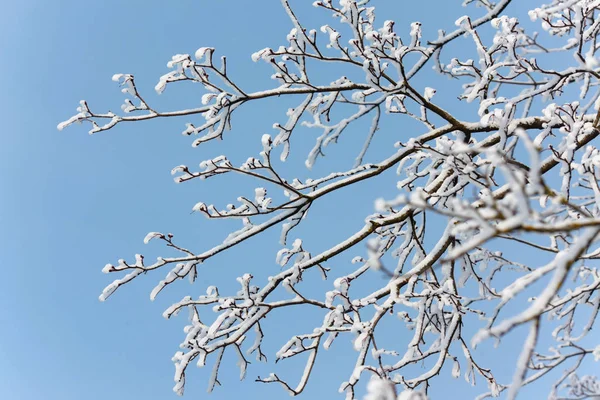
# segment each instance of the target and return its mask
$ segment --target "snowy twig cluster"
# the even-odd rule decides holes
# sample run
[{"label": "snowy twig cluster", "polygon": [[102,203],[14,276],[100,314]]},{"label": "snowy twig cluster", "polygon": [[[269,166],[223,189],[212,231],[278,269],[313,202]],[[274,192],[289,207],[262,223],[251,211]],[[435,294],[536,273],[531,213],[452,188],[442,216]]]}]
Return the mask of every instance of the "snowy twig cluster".
[{"label": "snowy twig cluster", "polygon": [[[160,93],[176,81],[192,81],[203,87],[202,107],[175,111],[156,111],[141,95],[131,74],[114,75],[127,97],[122,108],[124,115],[95,113],[83,100],[76,115],[59,125],[59,129],[76,122],[92,123],[90,134],[110,129],[123,122],[172,117],[200,119],[196,124],[188,123],[183,133],[195,137],[194,146],[222,137],[232,126],[232,113],[247,103],[273,97],[298,98],[283,121],[273,123],[275,134],[261,136],[262,151],[237,166],[224,155],[202,162],[198,171],[183,165],[172,169],[177,183],[234,173],[259,183],[252,196],[241,196],[223,209],[200,202],[192,209],[211,219],[240,219],[243,225],[215,247],[195,252],[177,245],[172,235],[151,231],[144,241],[158,240],[179,253],[149,263],[139,254],[133,263],[122,260],[103,269],[105,273],[125,273],[103,290],[101,301],[138,276],[160,269],[168,271],[152,292],[152,299],[168,285],[187,277],[194,282],[200,264],[267,230],[281,228],[281,249],[275,259],[283,270],[262,283],[248,273],[238,278],[239,292],[224,294],[211,285],[201,297],[188,296],[165,311],[166,319],[186,308],[191,313],[181,351],[174,355],[176,392],[182,395],[188,366],[214,364],[210,389],[217,383],[224,351],[238,354],[241,379],[246,375],[249,354],[265,362],[263,319],[300,305],[322,311],[322,323],[292,337],[275,355],[277,361],[307,353],[306,363],[297,385],[272,374],[257,380],[277,383],[294,396],[304,391],[321,349],[328,349],[342,336],[352,338],[357,360],[338,390],[355,399],[357,386],[368,375],[370,399],[423,399],[446,364],[455,378],[462,375],[472,384],[480,378],[488,388],[478,399],[504,394],[513,400],[522,388],[549,374],[555,380],[547,389],[552,399],[582,399],[600,395],[600,385],[593,376],[578,376],[579,367],[586,359],[600,358],[600,347],[588,339],[600,308],[600,234],[600,151],[596,145],[600,134],[600,64],[599,60],[600,2],[596,0],[556,0],[529,11],[529,22],[507,16],[519,1],[465,0],[464,5],[478,17],[461,16],[451,32],[440,31],[436,38],[424,38],[422,23],[400,28],[392,20],[378,21],[368,0],[315,1],[314,6],[336,17],[334,23],[310,30],[301,23],[287,0],[280,0],[293,26],[282,47],[258,50],[251,59],[271,65],[276,87],[249,93],[228,74],[226,58],[215,61],[215,48],[202,47],[193,55],[175,54],[155,89]],[[397,196],[374,197],[374,213],[364,217],[364,226],[327,250],[313,255],[300,239],[288,240],[289,233],[305,218],[312,205],[331,194],[390,171],[397,170]],[[310,128],[320,132],[304,163],[310,170],[326,149],[365,117],[371,120],[361,151],[351,159],[352,168],[305,180],[282,175],[277,166],[288,158],[292,136],[300,129]],[[499,381],[477,352],[477,346],[487,340],[500,340],[523,325],[528,330],[511,381]],[[418,122],[421,131],[400,132],[396,145],[385,154],[367,153],[380,130],[403,130],[401,121],[387,127],[383,120],[403,120]],[[441,90],[419,86],[415,78],[423,74],[427,66],[463,85],[448,101]],[[392,350],[379,345],[382,321],[391,319],[412,337]],[[334,274],[331,290],[319,296],[308,295],[302,284],[315,270],[324,278]],[[353,252],[355,269],[344,276],[326,263],[340,254]],[[312,70],[329,63],[349,73],[322,83]],[[387,279],[369,294],[357,290],[373,269]],[[499,251],[507,244],[539,256],[540,263],[520,262],[518,252]],[[471,49],[472,58],[446,56],[456,51],[456,42]],[[539,345],[547,332],[554,342],[549,348]],[[541,33],[529,34],[526,27],[541,23]],[[416,364],[424,366],[420,372],[410,368]],[[217,315],[208,323],[210,309]]]}]

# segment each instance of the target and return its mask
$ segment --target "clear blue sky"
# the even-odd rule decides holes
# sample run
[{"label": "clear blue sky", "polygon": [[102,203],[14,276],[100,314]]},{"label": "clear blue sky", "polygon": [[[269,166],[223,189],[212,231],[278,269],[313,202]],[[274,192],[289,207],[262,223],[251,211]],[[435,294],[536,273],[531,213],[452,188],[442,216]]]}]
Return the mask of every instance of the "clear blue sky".
[{"label": "clear blue sky", "polygon": [[[99,303],[98,294],[113,277],[100,274],[104,264],[141,252],[154,257],[163,249],[141,244],[148,231],[173,232],[197,252],[224,238],[230,225],[211,224],[189,210],[200,199],[226,203],[241,193],[234,179],[176,186],[169,173],[172,167],[184,163],[192,166],[229,148],[228,155],[244,160],[260,151],[260,137],[274,122],[270,103],[240,114],[240,122],[223,148],[211,145],[192,150],[189,139],[180,135],[186,119],[127,125],[90,137],[87,128],[76,126],[59,133],[55,125],[73,114],[79,100],[85,98],[96,111],[117,110],[124,98],[110,78],[115,73],[133,73],[150,100],[164,109],[198,104],[199,96],[193,90],[169,91],[159,98],[152,92],[158,77],[167,71],[166,63],[175,53],[193,53],[200,46],[215,46],[220,54],[228,55],[231,74],[251,90],[269,84],[270,69],[250,62],[250,53],[267,46],[280,46],[291,26],[277,2],[179,0],[166,2],[104,0],[93,2],[32,0],[20,2],[4,2],[0,20],[0,75],[3,81],[0,102],[2,121],[0,152],[0,264],[4,277],[0,293],[0,399],[19,400],[176,399],[171,389],[173,369],[170,359],[182,338],[185,315],[168,322],[160,316],[167,306],[187,294],[198,295],[210,284],[236,289],[235,278],[250,269],[257,276],[276,274],[277,231],[210,262],[200,272],[201,278],[192,288],[185,281],[163,293],[153,304],[148,300],[149,291],[165,272],[147,276],[119,291],[109,302]],[[307,239],[315,251],[361,225],[364,216],[372,211],[373,196],[354,195],[353,204],[335,203],[336,209],[321,207],[311,214],[312,222],[303,232],[312,232]],[[214,392],[211,399],[232,399],[239,390],[248,399],[288,397],[279,387],[254,383],[254,377],[276,371],[296,383],[298,363],[251,365],[246,382],[238,383],[235,359],[226,357],[221,380],[225,385]],[[379,20],[395,19],[406,35],[411,21],[428,20],[426,31],[433,32],[442,27],[451,28],[462,9],[440,10],[425,18],[432,10],[422,6],[426,2],[440,7],[441,2],[377,1]],[[304,398],[333,398],[340,382],[348,378],[355,355],[340,352],[323,355]],[[293,334],[310,332],[322,316],[301,313],[279,325],[274,321],[270,355]],[[204,396],[209,371],[193,368],[188,375],[187,398]],[[328,16],[302,1],[294,1],[307,26],[318,28]],[[310,142],[298,143],[296,163],[305,155]],[[352,218],[341,218],[354,205],[361,211]],[[352,254],[345,256],[339,263],[346,271]],[[338,349],[348,349],[351,343],[346,339]],[[329,230],[313,229],[326,221]],[[183,100],[168,95],[182,93]]]}]

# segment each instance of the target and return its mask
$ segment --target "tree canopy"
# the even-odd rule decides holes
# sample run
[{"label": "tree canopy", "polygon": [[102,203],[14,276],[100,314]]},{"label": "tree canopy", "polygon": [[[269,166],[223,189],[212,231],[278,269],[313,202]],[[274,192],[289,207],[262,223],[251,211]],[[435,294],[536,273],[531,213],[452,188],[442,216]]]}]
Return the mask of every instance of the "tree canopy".
[{"label": "tree canopy", "polygon": [[[299,356],[306,362],[294,383],[274,373],[256,381],[279,384],[293,396],[303,392],[321,352],[342,340],[352,340],[356,364],[347,367],[347,380],[333,385],[349,399],[357,398],[359,385],[366,385],[369,399],[423,399],[443,372],[471,383],[483,382],[480,398],[504,396],[513,400],[524,387],[536,384],[553,399],[582,399],[600,395],[600,383],[581,366],[600,357],[599,339],[591,337],[600,305],[600,235],[600,153],[597,147],[600,124],[599,0],[553,0],[527,11],[520,0],[464,0],[465,15],[433,37],[425,36],[427,20],[400,27],[367,0],[315,1],[315,12],[332,16],[331,25],[315,26],[300,20],[288,0],[280,0],[292,27],[280,46],[253,52],[251,59],[271,66],[275,85],[253,92],[229,73],[226,60],[215,48],[201,47],[192,54],[175,54],[154,89],[160,94],[175,83],[195,84],[202,94],[188,108],[169,111],[157,110],[129,74],[113,75],[126,97],[120,113],[98,112],[82,100],[75,115],[58,126],[59,130],[74,123],[91,123],[90,133],[99,133],[127,123],[160,118],[181,118],[188,121],[183,134],[192,137],[192,146],[223,139],[224,154],[201,162],[198,167],[176,166],[172,172],[178,184],[218,178],[225,174],[256,182],[253,193],[244,193],[225,206],[197,202],[192,211],[212,220],[235,220],[239,225],[219,244],[211,248],[185,249],[171,233],[149,232],[143,242],[160,241],[172,253],[151,261],[140,255],[108,265],[102,271],[119,276],[99,295],[102,302],[122,286],[147,273],[164,276],[151,292],[152,300],[169,285],[188,277],[193,283],[209,261],[264,232],[279,229],[281,249],[274,256],[281,269],[258,280],[260,266],[248,265],[248,272],[237,279],[240,290],[225,294],[214,284],[174,304],[163,313],[166,319],[186,308],[191,314],[180,349],[175,355],[175,392],[182,395],[189,366],[213,364],[209,390],[219,383],[218,375],[224,351],[236,353],[242,379],[252,358],[268,361],[263,348],[270,335],[263,327],[268,315],[284,324],[298,306],[320,312],[321,323],[295,335],[274,354],[276,361]],[[351,196],[370,180],[377,180],[370,213],[350,212],[347,217],[364,221],[363,226],[322,251],[314,252],[293,232],[311,216],[310,209],[336,193]],[[275,98],[295,103],[287,112],[273,114],[273,133],[255,136],[262,150],[248,153],[246,162],[234,162],[225,154],[235,143],[237,108]],[[516,365],[508,366],[512,380],[499,380],[478,346],[493,341],[500,351],[518,353]],[[360,144],[356,153],[345,151],[334,170],[310,177],[331,147],[345,138]],[[311,143],[303,165],[290,168],[285,160],[315,131],[316,139]],[[523,326],[524,338],[519,348],[504,345],[503,338]],[[326,279],[330,288],[320,292],[314,280]],[[353,263],[350,273],[336,266]]]}]

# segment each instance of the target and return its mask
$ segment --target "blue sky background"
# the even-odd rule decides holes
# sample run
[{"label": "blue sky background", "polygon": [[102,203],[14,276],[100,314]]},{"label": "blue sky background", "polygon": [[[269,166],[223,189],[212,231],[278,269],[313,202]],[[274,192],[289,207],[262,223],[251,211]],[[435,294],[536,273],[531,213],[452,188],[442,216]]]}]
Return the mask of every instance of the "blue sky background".
[{"label": "blue sky background", "polygon": [[[14,400],[129,399],[174,399],[171,358],[183,336],[186,314],[167,322],[160,316],[166,307],[188,294],[196,296],[215,283],[225,291],[237,290],[236,277],[250,270],[260,280],[279,271],[274,262],[279,231],[273,231],[203,265],[199,280],[192,288],[184,281],[164,291],[154,303],[148,300],[149,291],[167,271],[151,274],[123,288],[106,303],[97,301],[102,288],[117,276],[101,275],[103,265],[142,251],[149,258],[165,253],[161,247],[141,244],[148,231],[173,232],[183,245],[200,251],[223,240],[233,225],[214,223],[189,212],[198,200],[224,205],[255,184],[230,178],[175,186],[169,172],[177,164],[197,165],[201,160],[225,153],[238,162],[261,151],[260,138],[276,120],[282,122],[286,105],[279,100],[257,104],[240,111],[225,142],[191,149],[191,139],[180,135],[188,118],[127,125],[90,137],[85,126],[56,131],[57,123],[73,115],[80,99],[86,99],[94,111],[117,110],[124,97],[110,77],[115,73],[133,73],[139,88],[157,108],[168,109],[199,104],[198,88],[170,88],[159,98],[152,89],[174,53],[192,53],[200,46],[213,46],[228,57],[230,74],[249,90],[272,86],[269,67],[251,62],[249,54],[264,47],[281,45],[291,26],[278,2],[180,0],[165,2],[103,0],[93,2],[32,0],[24,2],[5,2],[0,18],[0,75],[2,79],[0,149],[0,262],[4,277],[0,297],[0,398]],[[363,217],[372,212],[373,192],[391,196],[375,181],[346,197],[346,192],[333,196],[329,203],[316,206],[306,224],[291,237],[301,236],[314,254],[362,226]],[[395,18],[399,32],[406,36],[411,21],[422,20],[428,38],[434,38],[438,28],[454,29],[454,20],[465,12],[456,1],[375,1],[380,22]],[[246,381],[238,383],[234,358],[226,357],[221,373],[223,385],[211,395],[211,399],[232,399],[241,390],[247,399],[288,397],[279,386],[253,383],[254,377],[275,371],[297,383],[299,365],[292,361],[273,366],[252,364]],[[348,338],[339,340],[335,351],[323,353],[303,398],[334,398],[339,384],[349,376],[355,355]],[[322,320],[322,313],[299,312],[292,317],[265,322],[271,333],[267,348],[271,356],[291,335],[310,332]],[[311,175],[333,168],[348,168],[361,144],[363,129],[357,137],[351,133]],[[203,397],[210,369],[198,370],[194,367],[188,373],[187,398]],[[297,13],[309,28],[331,22],[329,15],[297,0]],[[293,154],[285,169],[306,174],[301,164],[313,140],[294,141]],[[400,139],[385,131],[369,156],[375,160],[388,155],[377,151]],[[358,249],[331,263],[335,276],[349,272],[349,260],[363,250]],[[431,85],[428,72],[415,82],[419,87]],[[508,356],[500,359],[505,365],[515,361]],[[349,158],[340,158],[347,151],[353,152]]]}]

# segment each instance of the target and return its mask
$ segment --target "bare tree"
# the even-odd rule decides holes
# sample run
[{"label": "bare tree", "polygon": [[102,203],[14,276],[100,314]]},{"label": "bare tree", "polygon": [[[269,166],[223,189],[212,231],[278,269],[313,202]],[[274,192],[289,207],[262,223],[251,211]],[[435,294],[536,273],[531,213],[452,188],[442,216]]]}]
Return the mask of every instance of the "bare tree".
[{"label": "bare tree", "polygon": [[[490,390],[477,398],[498,397],[515,398],[522,388],[549,374],[555,382],[546,388],[551,399],[579,399],[600,397],[600,383],[579,368],[586,359],[600,359],[598,339],[589,338],[600,306],[600,272],[596,267],[600,254],[600,153],[597,146],[600,124],[600,64],[597,57],[600,22],[600,0],[556,0],[529,11],[529,22],[504,15],[517,12],[516,0],[465,0],[463,4],[472,15],[459,18],[452,32],[439,31],[439,37],[424,39],[419,21],[398,29],[392,20],[375,22],[375,10],[367,0],[316,1],[313,5],[337,19],[315,31],[301,23],[287,0],[280,0],[293,26],[281,48],[256,51],[251,58],[272,66],[277,87],[256,92],[248,91],[228,73],[225,56],[217,60],[214,48],[202,47],[193,55],[176,54],[169,63],[171,71],[161,77],[155,89],[159,94],[176,81],[195,82],[204,90],[201,107],[174,111],[157,111],[138,90],[132,74],[115,74],[126,96],[122,115],[95,112],[82,100],[77,114],[57,127],[88,121],[94,134],[124,123],[181,116],[202,122],[188,123],[184,135],[194,136],[193,147],[220,138],[232,127],[232,113],[247,103],[275,97],[297,98],[297,105],[273,124],[275,134],[262,136],[262,151],[236,166],[225,155],[201,162],[199,170],[181,164],[172,171],[179,183],[236,173],[259,184],[252,196],[242,196],[224,209],[198,202],[192,209],[211,219],[238,219],[243,225],[211,249],[190,250],[179,245],[169,233],[149,232],[144,241],[157,240],[178,253],[149,263],[142,255],[104,267],[104,272],[121,275],[100,294],[101,301],[138,276],[161,269],[168,272],[151,293],[152,299],[168,285],[188,276],[194,282],[200,264],[270,229],[281,229],[281,249],[275,257],[283,269],[263,283],[246,274],[239,278],[240,291],[225,295],[212,285],[199,297],[187,296],[164,312],[166,319],[185,308],[192,316],[179,352],[175,353],[175,392],[183,394],[186,371],[192,361],[202,367],[209,360],[215,365],[209,390],[215,386],[225,350],[238,354],[242,378],[252,355],[264,362],[262,320],[269,315],[286,320],[285,310],[299,305],[322,311],[323,323],[291,338],[276,355],[277,361],[307,353],[306,365],[296,385],[272,374],[257,381],[278,383],[293,396],[303,392],[321,348],[328,349],[339,336],[352,337],[357,361],[339,390],[353,400],[358,383],[369,377],[369,399],[424,398],[445,364],[472,383],[478,375]],[[398,196],[389,199],[374,193],[374,213],[364,217],[364,226],[327,250],[313,255],[300,239],[287,241],[290,231],[302,222],[312,205],[331,194],[396,169]],[[332,144],[364,118],[372,120],[359,155],[349,155],[353,167],[303,181],[277,170],[289,154],[291,137],[302,128],[321,132],[305,161],[309,170]],[[475,349],[483,340],[499,340],[522,325],[528,330],[511,382],[499,382]],[[436,102],[435,88],[418,86],[414,78],[430,68],[462,85],[451,101]],[[408,132],[385,154],[366,154],[380,130],[396,129],[407,120],[417,121],[422,129]],[[378,346],[383,320],[392,320],[413,338],[391,350]],[[336,275],[331,291],[310,297],[300,282],[319,276]],[[328,260],[351,251],[356,269],[344,276],[327,267]],[[331,83],[315,81],[309,71],[329,63],[345,74]],[[364,295],[355,290],[371,269],[386,277],[378,288]],[[535,264],[519,262],[522,253],[533,253],[551,261]],[[470,49],[472,59],[451,57],[458,42],[463,53]],[[547,349],[540,345],[540,335],[551,335],[555,343]],[[426,367],[418,374],[408,367],[417,363]],[[527,33],[538,22],[542,33]],[[519,251],[500,252],[508,244]],[[385,119],[397,121],[384,127]]]}]

